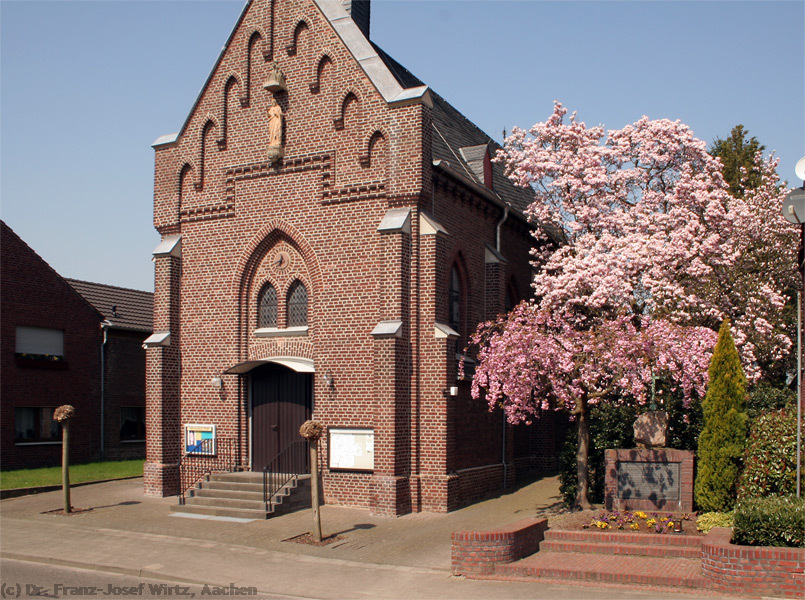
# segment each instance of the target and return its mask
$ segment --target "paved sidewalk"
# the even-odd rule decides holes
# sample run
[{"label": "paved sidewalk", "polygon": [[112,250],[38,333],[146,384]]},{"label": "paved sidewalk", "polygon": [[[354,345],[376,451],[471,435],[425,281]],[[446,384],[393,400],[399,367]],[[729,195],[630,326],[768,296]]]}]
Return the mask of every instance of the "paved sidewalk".
[{"label": "paved sidewalk", "polygon": [[206,583],[217,585],[255,586],[265,595],[312,598],[621,598],[688,597],[669,590],[641,588],[575,586],[543,581],[472,581],[450,575],[450,533],[464,529],[488,529],[534,515],[559,502],[557,478],[547,478],[507,494],[449,514],[418,513],[398,518],[374,517],[364,510],[330,506],[322,507],[323,534],[338,534],[342,539],[324,548],[284,541],[309,531],[313,516],[309,509],[265,521],[242,522],[234,520],[185,518],[169,511],[176,498],[155,498],[143,496],[141,479],[111,482],[72,489],[73,507],[90,510],[67,516],[48,513],[61,507],[60,491],[0,501],[0,551],[1,557],[181,582]]}]

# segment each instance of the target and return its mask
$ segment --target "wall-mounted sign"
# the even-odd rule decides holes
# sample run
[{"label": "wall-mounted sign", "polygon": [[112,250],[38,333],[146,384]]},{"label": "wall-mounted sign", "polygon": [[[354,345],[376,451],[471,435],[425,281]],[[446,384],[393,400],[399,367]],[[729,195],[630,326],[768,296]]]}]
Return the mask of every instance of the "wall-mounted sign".
[{"label": "wall-mounted sign", "polygon": [[187,424],[184,426],[185,432],[185,454],[206,455],[212,456],[216,454],[216,425],[208,424]]},{"label": "wall-mounted sign", "polygon": [[374,470],[374,430],[370,428],[329,428],[329,468],[336,470],[347,470],[370,471]]}]

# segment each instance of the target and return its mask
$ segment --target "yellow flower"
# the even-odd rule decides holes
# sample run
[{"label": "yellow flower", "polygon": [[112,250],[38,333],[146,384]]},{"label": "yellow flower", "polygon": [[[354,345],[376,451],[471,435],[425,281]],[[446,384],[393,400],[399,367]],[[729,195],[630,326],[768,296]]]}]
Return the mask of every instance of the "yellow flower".
[{"label": "yellow flower", "polygon": [[672,528],[674,527],[674,522],[672,521],[668,521],[667,524],[667,528],[671,529]]},{"label": "yellow flower", "polygon": [[640,528],[640,527],[639,523],[633,522],[635,523],[631,523],[630,528],[633,530],[639,530]]},{"label": "yellow flower", "polygon": [[639,518],[641,519],[645,519],[647,518],[647,514],[645,512],[641,511],[637,511],[633,514]]},{"label": "yellow flower", "polygon": [[646,525],[649,527],[653,527],[656,523],[656,519],[652,518],[646,520]]}]

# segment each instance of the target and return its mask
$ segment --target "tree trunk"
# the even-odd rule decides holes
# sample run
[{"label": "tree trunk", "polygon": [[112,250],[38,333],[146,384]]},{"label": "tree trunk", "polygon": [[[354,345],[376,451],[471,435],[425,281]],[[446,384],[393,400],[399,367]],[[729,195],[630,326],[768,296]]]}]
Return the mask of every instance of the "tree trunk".
[{"label": "tree trunk", "polygon": [[592,507],[589,501],[589,450],[590,442],[589,413],[589,408],[586,398],[579,401],[577,417],[578,449],[577,447],[577,491],[574,506],[581,510],[586,510]]},{"label": "tree trunk", "polygon": [[313,512],[314,527],[311,535],[316,542],[322,542],[320,510],[319,505],[319,480],[318,457],[318,439],[309,439],[310,457],[311,485],[311,501]]},{"label": "tree trunk", "polygon": [[62,431],[63,435],[62,446],[63,450],[62,457],[62,481],[64,505],[64,513],[66,514],[71,513],[70,484],[69,475],[69,420],[62,423]]}]

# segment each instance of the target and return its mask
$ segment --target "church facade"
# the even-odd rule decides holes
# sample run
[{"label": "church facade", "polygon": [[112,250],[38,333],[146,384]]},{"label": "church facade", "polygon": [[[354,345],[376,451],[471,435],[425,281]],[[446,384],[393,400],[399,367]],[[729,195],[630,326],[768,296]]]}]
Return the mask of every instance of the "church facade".
[{"label": "church facade", "polygon": [[180,131],[155,141],[154,225],[163,238],[155,253],[154,333],[147,341],[147,383],[145,492],[161,496],[179,492],[179,459],[189,451],[209,457],[210,467],[260,471],[299,438],[299,424],[312,417],[326,426],[320,453],[325,502],[368,508],[378,514],[452,510],[512,483],[519,472],[556,466],[557,440],[548,417],[529,427],[506,425],[501,413],[470,397],[470,380],[459,378],[459,361],[478,322],[492,318],[529,294],[531,229],[522,213],[531,195],[512,186],[494,162],[495,143],[422,82],[369,41],[369,2],[340,0],[254,0],[248,3]]}]

